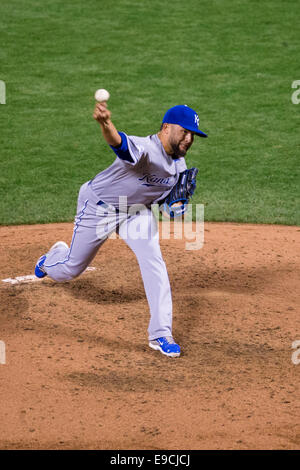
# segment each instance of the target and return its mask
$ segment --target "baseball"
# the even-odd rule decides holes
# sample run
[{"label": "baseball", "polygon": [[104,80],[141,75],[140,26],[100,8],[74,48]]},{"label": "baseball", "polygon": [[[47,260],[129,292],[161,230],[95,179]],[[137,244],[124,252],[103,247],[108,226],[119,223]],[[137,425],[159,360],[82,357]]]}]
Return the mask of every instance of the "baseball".
[{"label": "baseball", "polygon": [[95,100],[99,102],[109,101],[110,95],[108,91],[104,89],[98,89],[95,93]]}]

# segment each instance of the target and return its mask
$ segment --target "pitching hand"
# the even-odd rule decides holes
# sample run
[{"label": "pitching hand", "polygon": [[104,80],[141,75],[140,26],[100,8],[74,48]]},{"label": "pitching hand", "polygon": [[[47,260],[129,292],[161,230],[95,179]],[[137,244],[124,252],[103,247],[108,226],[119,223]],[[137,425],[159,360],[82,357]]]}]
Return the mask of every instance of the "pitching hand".
[{"label": "pitching hand", "polygon": [[101,124],[105,124],[109,121],[110,121],[111,116],[111,112],[107,109],[107,104],[104,102],[100,103],[96,103],[93,115],[93,118],[99,122]]}]

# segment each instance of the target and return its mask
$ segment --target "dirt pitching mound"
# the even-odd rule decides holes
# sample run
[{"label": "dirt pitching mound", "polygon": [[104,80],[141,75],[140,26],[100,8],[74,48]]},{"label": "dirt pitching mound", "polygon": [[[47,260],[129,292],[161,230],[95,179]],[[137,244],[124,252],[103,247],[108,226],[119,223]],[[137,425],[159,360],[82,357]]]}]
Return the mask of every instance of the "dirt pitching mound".
[{"label": "dirt pitching mound", "polygon": [[200,250],[185,251],[184,240],[161,240],[162,252],[168,268],[174,303],[173,334],[184,350],[182,356],[175,359],[166,357],[148,347],[147,334],[149,311],[136,258],[121,239],[108,240],[98,253],[92,264],[95,270],[87,271],[75,280],[59,284],[47,278],[36,282],[14,278],[32,274],[36,259],[58,240],[71,241],[73,224],[1,227],[1,280],[11,278],[9,282],[1,282],[0,338],[2,351],[0,360],[0,416],[1,428],[0,449],[296,449],[300,447],[299,394],[300,355],[291,345],[300,338],[299,317],[300,228],[296,227],[205,223],[205,246]]}]

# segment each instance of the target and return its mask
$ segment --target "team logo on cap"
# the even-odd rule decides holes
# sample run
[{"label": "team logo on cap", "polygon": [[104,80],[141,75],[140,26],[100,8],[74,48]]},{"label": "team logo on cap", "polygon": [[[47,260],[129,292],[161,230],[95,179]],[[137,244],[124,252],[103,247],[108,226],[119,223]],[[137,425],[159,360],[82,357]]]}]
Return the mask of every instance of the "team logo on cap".
[{"label": "team logo on cap", "polygon": [[197,126],[198,128],[199,126],[199,118],[197,114],[195,114],[195,123]]}]

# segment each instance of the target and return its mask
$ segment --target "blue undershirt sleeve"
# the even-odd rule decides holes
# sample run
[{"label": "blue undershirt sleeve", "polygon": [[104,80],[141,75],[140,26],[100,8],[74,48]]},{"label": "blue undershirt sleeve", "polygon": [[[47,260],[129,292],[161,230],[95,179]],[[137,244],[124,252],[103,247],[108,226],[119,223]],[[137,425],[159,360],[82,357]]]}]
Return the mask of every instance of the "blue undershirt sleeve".
[{"label": "blue undershirt sleeve", "polygon": [[133,158],[132,158],[128,148],[127,138],[125,134],[122,132],[118,132],[121,137],[122,141],[120,145],[116,147],[112,146],[110,146],[111,148],[114,152],[120,159],[125,160],[129,162],[134,163],[134,162]]}]

